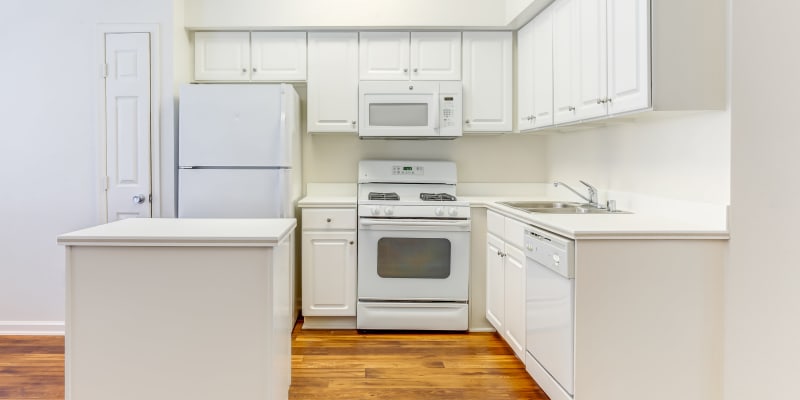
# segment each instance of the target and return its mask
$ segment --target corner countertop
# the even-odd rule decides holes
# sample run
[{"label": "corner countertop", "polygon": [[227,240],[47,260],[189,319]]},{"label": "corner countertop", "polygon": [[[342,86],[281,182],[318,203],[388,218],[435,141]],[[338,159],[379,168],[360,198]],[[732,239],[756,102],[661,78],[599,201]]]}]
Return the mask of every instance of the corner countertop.
[{"label": "corner countertop", "polygon": [[503,198],[495,197],[462,196],[461,199],[468,201],[472,207],[483,207],[571,239],[581,240],[592,239],[710,239],[725,240],[729,239],[729,232],[724,226],[704,220],[687,218],[683,219],[649,213],[637,212],[630,214],[558,214],[530,213],[499,204],[499,202],[520,200],[529,201],[542,201],[565,200],[548,197]]},{"label": "corner countertop", "polygon": [[63,234],[57,237],[58,244],[73,246],[225,246],[270,247],[275,246],[291,234],[296,225],[296,219],[199,219],[177,218],[131,218]]}]

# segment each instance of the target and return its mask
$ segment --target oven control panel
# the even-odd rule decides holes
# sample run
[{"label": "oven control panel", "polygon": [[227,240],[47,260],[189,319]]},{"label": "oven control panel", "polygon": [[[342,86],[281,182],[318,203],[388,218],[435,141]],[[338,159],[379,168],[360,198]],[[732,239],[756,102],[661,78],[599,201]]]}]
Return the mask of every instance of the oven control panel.
[{"label": "oven control panel", "polygon": [[410,165],[392,165],[392,175],[402,175],[423,176],[424,174],[424,167],[418,165],[414,166]]}]

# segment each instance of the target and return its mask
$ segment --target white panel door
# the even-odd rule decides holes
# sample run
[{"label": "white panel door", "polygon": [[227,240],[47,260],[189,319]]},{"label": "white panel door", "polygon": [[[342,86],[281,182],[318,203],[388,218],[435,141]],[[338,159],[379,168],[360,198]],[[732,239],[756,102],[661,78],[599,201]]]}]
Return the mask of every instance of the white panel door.
[{"label": "white panel door", "polygon": [[548,9],[539,14],[532,22],[533,26],[533,115],[532,121],[535,128],[553,125],[553,20],[551,11]]},{"label": "white panel door", "polygon": [[280,85],[209,84],[205,85],[187,84],[180,88],[179,166],[233,167],[276,166],[291,167],[290,139],[283,104],[285,98]]},{"label": "white panel door", "polygon": [[410,80],[461,80],[461,32],[410,32]]},{"label": "white panel door", "polygon": [[195,81],[246,81],[250,79],[250,32],[196,32],[194,36],[195,40]]},{"label": "white panel door", "polygon": [[525,266],[526,258],[524,253],[520,250],[506,243],[505,250],[505,283],[504,288],[505,292],[504,329],[504,336],[510,346],[521,360],[524,360],[526,327],[525,322]]},{"label": "white panel door", "polygon": [[505,274],[503,250],[505,246],[503,241],[492,234],[487,234],[486,287],[486,318],[495,328],[501,335],[504,331],[505,309]]},{"label": "white panel door", "polygon": [[342,231],[338,232],[303,232],[302,237],[302,278],[303,316],[356,316],[356,258],[357,252],[355,243],[356,239],[356,231]]},{"label": "white panel door", "polygon": [[578,5],[577,42],[577,56],[574,80],[578,83],[573,87],[574,93],[575,118],[584,119],[607,115],[607,108],[605,100],[607,96],[607,66],[606,33],[606,0],[576,0]]},{"label": "white panel door", "polygon": [[308,88],[307,111],[307,131],[312,132],[357,132],[358,106],[358,57],[359,47],[357,34],[349,32],[309,32],[308,37]]},{"label": "white panel door", "polygon": [[359,48],[359,80],[408,80],[410,75],[409,70],[409,32],[361,32],[359,35],[360,39]]},{"label": "white panel door", "polygon": [[306,81],[306,32],[251,32],[251,80],[256,81]]},{"label": "white panel door", "polygon": [[562,123],[576,120],[574,95],[576,82],[574,78],[577,67],[576,57],[577,41],[577,21],[579,0],[559,0],[552,5],[553,21],[553,77],[554,93],[553,97],[554,107],[554,124]]},{"label": "white panel door", "polygon": [[535,61],[534,52],[534,25],[536,19],[523,26],[517,33],[517,122],[519,131],[529,130],[534,127],[533,116],[534,118],[534,65]]},{"label": "white panel door", "polygon": [[608,100],[609,114],[613,114],[646,108],[650,106],[650,75],[648,46],[650,41],[649,12],[649,0],[608,0]]},{"label": "white panel door", "polygon": [[123,33],[121,34],[105,34],[105,55],[108,72],[105,82],[105,116],[107,195],[107,222],[132,217],[151,217],[151,156],[150,151],[151,119],[149,33]]},{"label": "white panel door", "polygon": [[463,32],[463,104],[464,132],[510,132],[512,128],[513,89],[512,84],[512,32]]},{"label": "white panel door", "polygon": [[178,217],[201,218],[289,218],[293,216],[289,197],[291,177],[291,170],[283,169],[179,169],[178,182]]}]

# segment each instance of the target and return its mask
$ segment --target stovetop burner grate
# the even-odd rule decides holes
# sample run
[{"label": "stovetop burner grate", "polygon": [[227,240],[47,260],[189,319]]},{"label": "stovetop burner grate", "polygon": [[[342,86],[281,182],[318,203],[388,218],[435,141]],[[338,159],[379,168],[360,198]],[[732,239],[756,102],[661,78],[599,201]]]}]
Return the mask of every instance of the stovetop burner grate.
[{"label": "stovetop burner grate", "polygon": [[424,201],[455,201],[456,197],[450,194],[444,193],[420,193],[420,199]]},{"label": "stovetop burner grate", "polygon": [[400,200],[399,195],[395,192],[385,192],[387,193],[379,192],[370,192],[368,195],[368,199],[371,200]]}]

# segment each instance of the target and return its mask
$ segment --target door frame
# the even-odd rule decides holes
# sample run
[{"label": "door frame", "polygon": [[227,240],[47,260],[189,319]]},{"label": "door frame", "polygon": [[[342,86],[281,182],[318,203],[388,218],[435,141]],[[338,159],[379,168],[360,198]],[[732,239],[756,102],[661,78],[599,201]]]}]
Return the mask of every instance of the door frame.
[{"label": "door frame", "polygon": [[106,193],[108,183],[106,178],[107,148],[106,116],[105,103],[105,61],[106,57],[105,34],[124,33],[149,33],[150,42],[150,179],[152,200],[151,205],[151,217],[156,218],[161,217],[160,136],[160,97],[161,99],[159,68],[160,64],[159,28],[158,24],[143,24],[98,24],[95,31],[97,76],[95,94],[96,92],[97,135],[97,163],[96,168],[97,176],[96,197],[98,206],[97,211],[98,222],[108,223],[107,211],[108,205]]}]

